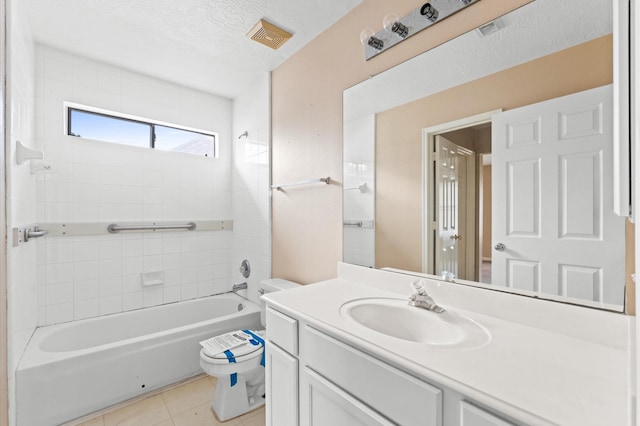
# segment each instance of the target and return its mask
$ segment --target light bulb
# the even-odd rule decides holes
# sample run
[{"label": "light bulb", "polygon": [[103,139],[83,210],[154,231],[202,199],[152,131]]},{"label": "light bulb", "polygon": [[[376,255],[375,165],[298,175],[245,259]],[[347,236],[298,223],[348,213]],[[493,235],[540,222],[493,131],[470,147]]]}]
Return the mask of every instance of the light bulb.
[{"label": "light bulb", "polygon": [[383,49],[384,45],[384,42],[374,36],[374,31],[370,29],[364,29],[360,35],[360,39],[363,45],[367,45],[379,51]]},{"label": "light bulb", "polygon": [[360,34],[360,40],[363,45],[367,45],[368,42],[371,37],[375,34],[374,30],[373,30],[369,28],[362,30]]},{"label": "light bulb", "polygon": [[399,16],[395,13],[389,13],[384,17],[383,22],[383,26],[385,30],[389,33],[394,33],[403,38],[406,38],[408,34],[408,27],[403,24],[399,21]]},{"label": "light bulb", "polygon": [[398,20],[399,22],[399,16],[395,13],[389,13],[384,17],[383,22],[383,26],[384,28],[387,32],[392,33],[392,28],[394,23],[395,24]]}]

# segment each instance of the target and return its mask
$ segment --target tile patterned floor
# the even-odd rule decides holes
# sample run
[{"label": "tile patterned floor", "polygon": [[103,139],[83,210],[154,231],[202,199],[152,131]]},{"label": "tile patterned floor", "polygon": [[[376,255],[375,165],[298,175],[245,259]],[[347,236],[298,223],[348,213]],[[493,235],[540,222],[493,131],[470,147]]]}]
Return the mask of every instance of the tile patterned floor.
[{"label": "tile patterned floor", "polygon": [[217,420],[210,407],[215,388],[216,379],[205,375],[201,375],[185,383],[154,392],[143,398],[138,398],[128,403],[124,403],[110,409],[105,410],[94,417],[84,418],[77,422],[70,423],[65,426],[113,426],[117,425],[130,426],[213,426],[219,425],[230,426],[265,426],[265,414],[264,407],[257,409],[239,417],[223,422]]}]

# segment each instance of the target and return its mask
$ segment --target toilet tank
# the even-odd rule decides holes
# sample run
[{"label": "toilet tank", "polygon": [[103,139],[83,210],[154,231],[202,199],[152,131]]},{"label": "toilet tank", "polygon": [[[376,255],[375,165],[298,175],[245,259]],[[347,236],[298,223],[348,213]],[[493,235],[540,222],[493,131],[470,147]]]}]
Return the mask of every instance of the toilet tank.
[{"label": "toilet tank", "polygon": [[[300,284],[286,280],[278,278],[269,279],[263,280],[258,283],[258,288],[259,296],[272,292],[294,288],[300,286]],[[266,306],[265,301],[260,298],[261,316],[261,323],[264,328],[265,322]]]}]

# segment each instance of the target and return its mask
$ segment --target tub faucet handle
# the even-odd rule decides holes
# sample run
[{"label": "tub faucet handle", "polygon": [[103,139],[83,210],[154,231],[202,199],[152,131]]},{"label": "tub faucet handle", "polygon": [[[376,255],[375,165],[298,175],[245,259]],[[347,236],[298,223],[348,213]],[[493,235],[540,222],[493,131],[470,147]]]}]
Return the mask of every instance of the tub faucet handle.
[{"label": "tub faucet handle", "polygon": [[249,262],[247,259],[243,260],[239,269],[239,271],[242,275],[244,278],[248,278],[250,275],[251,270]]}]

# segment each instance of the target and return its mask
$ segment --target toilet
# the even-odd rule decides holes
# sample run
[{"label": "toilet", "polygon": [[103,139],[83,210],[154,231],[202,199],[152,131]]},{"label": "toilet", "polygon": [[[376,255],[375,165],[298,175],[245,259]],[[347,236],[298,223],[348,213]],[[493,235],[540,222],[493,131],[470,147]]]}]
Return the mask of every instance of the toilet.
[{"label": "toilet", "polygon": [[[264,349],[265,341],[265,330],[239,330],[233,334],[241,338],[245,338],[248,342],[221,353],[213,354],[202,348],[200,352],[200,366],[208,375],[218,378],[214,398],[211,405],[214,412],[221,422],[243,414],[265,404],[265,371],[264,367],[265,359]],[[258,283],[258,295],[297,287],[300,285],[286,280],[276,278],[264,280]],[[262,326],[265,327],[265,302],[260,300]]]}]

